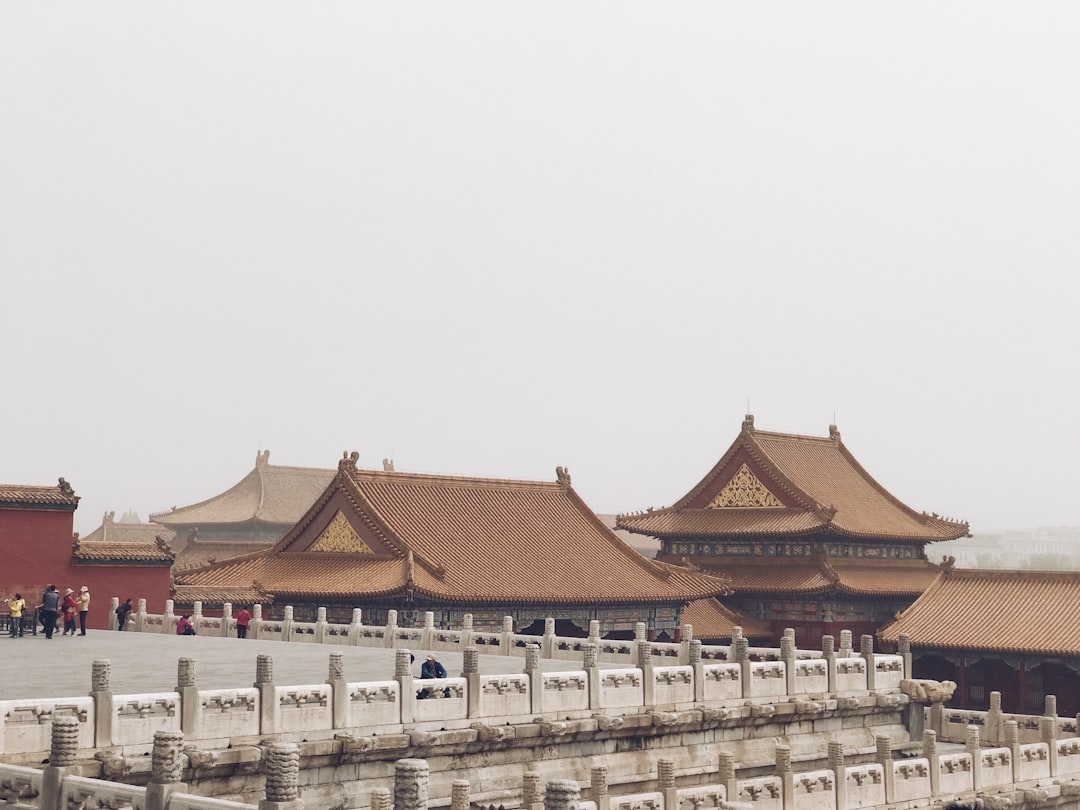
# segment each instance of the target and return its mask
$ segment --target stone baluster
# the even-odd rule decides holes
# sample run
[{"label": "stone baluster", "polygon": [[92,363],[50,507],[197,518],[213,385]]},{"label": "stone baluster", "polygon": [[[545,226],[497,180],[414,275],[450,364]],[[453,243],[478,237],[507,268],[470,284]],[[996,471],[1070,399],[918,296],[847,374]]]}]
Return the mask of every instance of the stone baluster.
[{"label": "stone baluster", "polygon": [[690,646],[693,641],[693,628],[692,624],[687,623],[681,625],[679,636],[680,647],[678,660],[680,665],[687,665],[690,661]]},{"label": "stone baluster", "polygon": [[641,670],[641,674],[643,687],[644,705],[647,709],[655,704],[655,676],[651,642],[645,641],[639,643],[636,648],[637,657],[636,664],[637,668]]},{"label": "stone baluster", "polygon": [[332,724],[333,729],[347,728],[350,724],[350,705],[348,689],[344,673],[344,662],[343,653],[335,651],[329,653],[327,684],[331,687],[332,697]]},{"label": "stone baluster", "polygon": [[540,714],[543,710],[543,679],[540,659],[541,647],[536,644],[528,644],[525,649],[525,664],[524,671],[529,677],[530,705],[532,714]]},{"label": "stone baluster", "polygon": [[844,658],[852,657],[853,652],[852,633],[850,630],[842,630],[840,633],[840,641],[838,655],[839,657]]},{"label": "stone baluster", "polygon": [[776,775],[781,779],[782,807],[786,810],[794,810],[795,805],[794,778],[791,761],[791,748],[787,745],[777,745],[775,751]]},{"label": "stone baluster", "polygon": [[247,637],[251,639],[258,639],[260,636],[260,628],[263,621],[262,610],[262,605],[257,603],[252,606],[252,617],[249,626]]},{"label": "stone baluster", "polygon": [[892,747],[891,741],[887,736],[875,736],[875,746],[876,750],[875,757],[876,762],[882,766],[883,771],[886,799],[886,803],[892,803],[896,801],[895,794],[895,771],[893,766]]},{"label": "stone baluster", "polygon": [[547,617],[544,621],[544,631],[541,642],[541,651],[542,657],[549,659],[554,658],[555,640],[555,619],[551,617]]},{"label": "stone baluster", "polygon": [[450,810],[470,810],[470,782],[466,779],[460,779],[452,781],[451,804]]},{"label": "stone baluster", "polygon": [[294,607],[290,605],[286,605],[283,609],[283,615],[281,635],[281,641],[293,641],[293,636],[294,612]]},{"label": "stone baluster", "polygon": [[523,810],[541,810],[543,807],[544,799],[541,784],[540,773],[533,771],[528,771],[524,773],[522,783],[522,802]]},{"label": "stone baluster", "polygon": [[636,622],[634,625],[634,638],[631,647],[631,657],[630,661],[631,665],[635,665],[640,660],[638,650],[639,645],[648,641],[648,631],[646,622]]},{"label": "stone baluster", "polygon": [[751,663],[749,657],[749,649],[748,640],[744,637],[740,636],[732,638],[731,650],[732,662],[739,665],[743,698],[747,699],[751,698],[752,691],[751,672]]},{"label": "stone baluster", "polygon": [[145,632],[147,627],[147,621],[146,598],[138,598],[136,605],[136,610],[134,616],[134,630],[137,632]]},{"label": "stone baluster", "polygon": [[110,631],[116,631],[118,628],[118,618],[116,612],[120,603],[118,597],[111,597],[110,601],[108,618],[109,628]]},{"label": "stone baluster", "polygon": [[702,643],[699,639],[694,639],[689,643],[688,662],[692,669],[694,682],[694,702],[700,704],[705,702],[705,684],[704,667],[702,651]]},{"label": "stone baluster", "polygon": [[266,798],[258,803],[259,810],[303,810],[303,803],[299,796],[299,775],[300,753],[298,745],[291,743],[275,743],[267,748],[266,771]]},{"label": "stone baluster", "polygon": [[1046,695],[1044,698],[1044,716],[1049,717],[1058,718],[1058,713],[1057,700],[1056,695]]},{"label": "stone baluster", "polygon": [[675,776],[675,765],[674,760],[662,758],[657,761],[657,791],[661,793],[664,798],[664,808],[678,808],[679,804]]},{"label": "stone baluster", "polygon": [[315,632],[315,643],[325,643],[328,637],[327,634],[328,621],[327,616],[327,607],[317,607],[317,612]]},{"label": "stone baluster", "polygon": [[576,781],[564,779],[556,779],[547,781],[543,805],[544,810],[577,810],[580,800],[580,788]]},{"label": "stone baluster", "polygon": [[593,712],[598,711],[602,708],[601,701],[601,672],[598,666],[598,646],[590,643],[584,646],[584,658],[583,663],[587,678],[589,694],[589,707]]},{"label": "stone baluster", "polygon": [[873,635],[862,635],[860,638],[860,656],[865,660],[866,676],[866,688],[870,691],[875,691],[876,687],[876,657],[874,651],[874,639]]},{"label": "stone baluster", "polygon": [[[928,759],[931,790],[931,799],[939,795],[941,790],[940,784],[941,780],[941,764],[937,746],[937,733],[928,729],[923,731],[922,738],[923,755]],[[973,771],[975,764],[973,762]]]},{"label": "stone baluster", "polygon": [[784,666],[785,670],[786,695],[791,696],[796,695],[796,661],[794,637],[788,635],[786,630],[784,636],[780,640],[780,659]]},{"label": "stone baluster", "polygon": [[500,643],[500,655],[509,656],[514,649],[513,645],[514,623],[513,617],[509,616],[503,616],[502,629]]},{"label": "stone baluster", "polygon": [[837,672],[836,661],[835,640],[832,635],[822,635],[822,655],[825,660],[826,664],[828,680],[828,691],[834,694],[837,690]]},{"label": "stone baluster", "polygon": [[177,682],[176,691],[180,694],[181,713],[181,731],[192,739],[199,739],[201,735],[200,723],[201,707],[201,700],[196,682],[196,659],[188,657],[180,657],[177,663]]},{"label": "stone baluster", "polygon": [[604,765],[595,765],[591,768],[590,775],[590,798],[596,805],[598,810],[610,810],[610,798],[608,784],[608,768]]},{"label": "stone baluster", "polygon": [[1044,716],[1040,718],[1040,737],[1041,741],[1047,744],[1051,776],[1056,776],[1058,771],[1058,751],[1056,743],[1057,739],[1057,720],[1056,716]]},{"label": "stone baluster", "polygon": [[599,620],[589,620],[588,639],[589,642],[599,644],[601,640],[601,629]]},{"label": "stone baluster", "polygon": [[360,608],[354,608],[352,611],[351,621],[347,633],[348,644],[352,646],[357,646],[360,644],[362,635],[362,612]]},{"label": "stone baluster", "polygon": [[161,633],[169,635],[173,635],[175,631],[176,616],[174,610],[174,600],[168,599],[165,603],[165,607],[162,624]]},{"label": "stone baluster", "polygon": [[268,734],[275,732],[276,695],[273,671],[273,657],[266,654],[258,654],[256,662],[256,678],[253,686],[258,690],[260,711],[260,734]]},{"label": "stone baluster", "polygon": [[403,759],[395,762],[394,791],[394,810],[427,810],[429,794],[429,765],[424,759]]},{"label": "stone baluster", "polygon": [[737,781],[735,763],[736,762],[734,753],[729,751],[720,751],[719,756],[718,781],[724,786],[726,799],[729,803],[738,800],[739,792]]},{"label": "stone baluster", "polygon": [[388,788],[375,788],[370,795],[370,810],[393,810],[393,796],[392,791]]},{"label": "stone baluster", "polygon": [[399,684],[401,715],[401,723],[412,723],[414,718],[416,695],[416,689],[414,683],[414,678],[411,668],[411,652],[407,649],[398,649],[395,653],[395,679]]},{"label": "stone baluster", "polygon": [[146,788],[146,810],[166,810],[171,794],[186,792],[188,786],[181,781],[184,767],[184,756],[182,752],[184,736],[183,732],[159,730],[155,732],[151,757],[151,776]]},{"label": "stone baluster", "polygon": [[462,630],[459,641],[459,650],[463,650],[470,646],[473,646],[474,635],[474,629],[473,614],[467,613],[462,616]]},{"label": "stone baluster", "polygon": [[39,807],[43,810],[65,810],[63,802],[63,779],[70,775],[79,775],[80,770],[76,763],[79,738],[79,722],[76,717],[66,716],[57,717],[54,709],[51,731],[51,745],[48,763],[43,769],[41,794]]},{"label": "stone baluster", "polygon": [[912,679],[912,657],[910,636],[905,633],[901,633],[898,638],[898,654],[902,657],[903,665],[903,679]]},{"label": "stone baluster", "polygon": [[221,637],[230,637],[231,635],[230,629],[233,617],[232,609],[233,609],[232,603],[228,602],[223,603],[220,633]]},{"label": "stone baluster", "polygon": [[[983,731],[984,742],[995,746],[1004,742],[1004,717],[1001,706],[1002,695],[1000,691],[990,691],[989,706]],[[932,715],[933,728],[941,734],[941,718],[936,718]],[[932,708],[942,709],[941,704],[935,704]],[[939,716],[944,712],[938,711]]]},{"label": "stone baluster", "polygon": [[829,741],[827,749],[828,767],[833,771],[836,797],[835,806],[837,810],[845,810],[848,806],[847,795],[846,768],[844,758],[844,744],[837,741]]},{"label": "stone baluster", "polygon": [[201,624],[203,620],[203,605],[202,601],[195,601],[193,604],[193,608],[191,616],[191,622],[197,634],[204,635],[204,629]]},{"label": "stone baluster", "polygon": [[384,643],[386,647],[391,648],[396,646],[397,638],[396,640],[397,631],[398,611],[395,609],[389,609],[387,612],[387,622],[384,631]]},{"label": "stone baluster", "polygon": [[425,611],[423,615],[423,623],[421,639],[421,645],[424,650],[434,650],[434,638],[435,623],[434,621],[435,615],[433,611]]},{"label": "stone baluster", "polygon": [[479,664],[479,649],[475,647],[469,647],[463,653],[463,670],[461,675],[466,681],[467,703],[467,716],[472,718],[481,716],[479,703],[481,694]]},{"label": "stone baluster", "polygon": [[[984,783],[984,777],[982,771],[981,745],[978,726],[970,725],[966,727],[965,742],[965,751],[971,757],[972,763],[973,790],[977,791],[982,790]],[[1015,769],[1015,758],[1014,761],[1013,759]]]},{"label": "stone baluster", "polygon": [[100,748],[112,747],[113,728],[114,700],[110,685],[111,663],[107,660],[93,660],[92,665],[92,683],[90,695],[94,702],[94,711],[95,747]]}]

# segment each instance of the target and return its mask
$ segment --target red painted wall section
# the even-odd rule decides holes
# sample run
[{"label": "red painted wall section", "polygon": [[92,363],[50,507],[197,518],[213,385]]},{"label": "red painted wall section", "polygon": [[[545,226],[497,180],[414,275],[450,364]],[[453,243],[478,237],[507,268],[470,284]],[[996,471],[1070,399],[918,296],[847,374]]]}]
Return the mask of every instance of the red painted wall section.
[{"label": "red painted wall section", "polygon": [[65,570],[61,592],[70,586],[76,593],[82,585],[86,585],[91,593],[91,601],[86,624],[91,629],[109,629],[111,597],[117,597],[122,604],[130,596],[134,608],[141,597],[147,599],[147,611],[159,613],[164,611],[165,602],[170,596],[170,567],[165,565],[149,566],[121,565],[84,565],[70,564]]}]

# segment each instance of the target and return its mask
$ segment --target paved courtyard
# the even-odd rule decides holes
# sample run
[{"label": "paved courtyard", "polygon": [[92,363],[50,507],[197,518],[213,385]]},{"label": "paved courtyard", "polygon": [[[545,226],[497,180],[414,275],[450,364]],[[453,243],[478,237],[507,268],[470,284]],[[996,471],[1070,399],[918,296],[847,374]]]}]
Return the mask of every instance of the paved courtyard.
[{"label": "paved courtyard", "polygon": [[[56,636],[48,641],[41,635],[14,639],[0,635],[0,700],[14,698],[85,695],[90,691],[93,660],[110,660],[112,692],[121,694],[172,690],[176,685],[178,658],[189,657],[196,659],[197,684],[201,688],[235,688],[254,684],[257,654],[273,655],[275,683],[285,685],[325,683],[330,651],[342,651],[347,681],[389,680],[394,674],[395,650],[289,642],[244,640],[204,636],[186,637],[145,633],[90,630],[85,638]],[[523,672],[524,658],[480,655],[480,672],[486,674]],[[451,678],[460,674],[462,666],[461,653],[438,653]],[[544,670],[580,670],[580,662],[543,660],[541,664]],[[413,672],[417,677],[426,652],[414,649]]]}]

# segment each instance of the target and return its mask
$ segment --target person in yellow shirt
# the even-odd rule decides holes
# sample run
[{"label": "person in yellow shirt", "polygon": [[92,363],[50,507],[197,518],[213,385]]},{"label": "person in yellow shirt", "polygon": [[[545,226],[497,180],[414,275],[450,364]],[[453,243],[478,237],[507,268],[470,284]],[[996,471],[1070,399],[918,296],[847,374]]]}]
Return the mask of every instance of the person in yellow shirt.
[{"label": "person in yellow shirt", "polygon": [[10,616],[10,632],[12,638],[23,636],[22,618],[25,605],[25,601],[20,593],[16,593],[14,598],[9,598],[5,600],[9,610]]}]

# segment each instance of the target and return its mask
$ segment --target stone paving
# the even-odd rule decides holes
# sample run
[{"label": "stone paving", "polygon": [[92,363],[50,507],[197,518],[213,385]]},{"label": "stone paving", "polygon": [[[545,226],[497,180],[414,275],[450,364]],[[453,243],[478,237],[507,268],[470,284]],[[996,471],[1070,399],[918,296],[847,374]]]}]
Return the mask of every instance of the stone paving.
[{"label": "stone paving", "polygon": [[[255,679],[257,654],[273,655],[275,682],[282,685],[318,684],[326,682],[330,651],[342,651],[347,681],[368,681],[393,679],[396,650],[390,649],[273,641],[242,640],[230,638],[90,630],[87,636],[65,637],[57,634],[49,641],[42,635],[14,639],[0,635],[0,699],[83,696],[90,691],[92,661],[101,659],[111,661],[111,690],[117,694],[168,691],[176,687],[178,658],[196,658],[197,685],[202,689],[250,687]],[[482,675],[524,672],[524,658],[480,655],[479,665]],[[448,652],[436,654],[452,678],[459,675],[463,666],[461,653]],[[541,665],[544,671],[581,669],[579,662],[543,659]],[[413,650],[416,657],[412,670],[417,677],[427,651]]]}]

